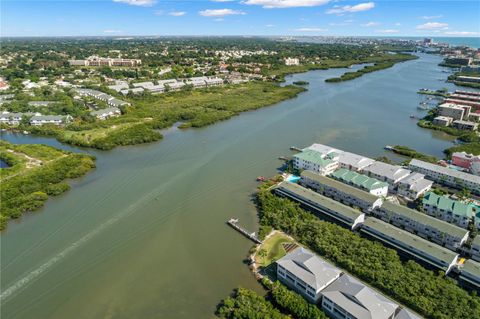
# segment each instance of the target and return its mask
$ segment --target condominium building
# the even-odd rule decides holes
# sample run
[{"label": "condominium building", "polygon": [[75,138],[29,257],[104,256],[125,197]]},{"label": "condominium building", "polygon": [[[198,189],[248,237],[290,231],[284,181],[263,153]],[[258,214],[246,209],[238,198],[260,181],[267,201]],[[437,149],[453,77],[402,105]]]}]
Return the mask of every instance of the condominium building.
[{"label": "condominium building", "polygon": [[292,58],[288,57],[284,59],[285,63],[285,65],[290,66],[299,65],[299,59],[297,58]]},{"label": "condominium building", "polygon": [[306,149],[300,153],[293,155],[293,164],[295,169],[300,170],[308,170],[316,172],[322,175],[328,175],[332,173],[337,169],[339,165],[338,160],[338,154],[336,153],[323,154],[317,151],[309,149]]},{"label": "condominium building", "polygon": [[437,183],[445,185],[451,187],[459,189],[463,189],[465,188],[476,194],[480,194],[480,177],[478,176],[452,169],[434,164],[415,159],[412,159],[409,164],[409,168],[414,171],[418,172],[425,175],[429,179]]},{"label": "condominium building", "polygon": [[367,217],[362,225],[360,229],[361,233],[365,234],[408,255],[413,257],[421,262],[437,269],[440,269],[448,273],[457,262],[459,255],[455,252],[410,233],[373,217]]},{"label": "condominium building", "polygon": [[320,194],[324,195],[344,204],[355,207],[357,207],[364,212],[369,212],[375,208],[380,206],[382,202],[381,198],[357,188],[328,177],[322,176],[309,171],[302,171],[300,183],[305,186],[314,190]]},{"label": "condominium building", "polygon": [[377,161],[372,164],[368,166],[363,169],[363,173],[370,177],[376,178],[381,181],[387,182],[389,185],[389,191],[395,191],[398,182],[406,177],[411,174],[411,171],[396,165],[392,165],[387,163]]},{"label": "condominium building", "polygon": [[404,206],[385,201],[381,207],[377,207],[372,211],[372,215],[403,229],[439,244],[444,245],[450,249],[455,250],[459,248],[468,238],[469,231],[467,230],[417,211]]},{"label": "condominium building", "polygon": [[111,58],[104,58],[96,56],[91,56],[84,60],[68,60],[69,64],[73,66],[97,66],[95,67],[102,66],[125,66],[132,67],[137,66],[141,64],[141,60],[137,59],[133,59]]},{"label": "condominium building", "polygon": [[459,278],[462,283],[466,283],[469,286],[478,290],[480,290],[480,263],[476,262],[472,260],[466,260],[459,268],[460,274]]},{"label": "condominium building", "polygon": [[480,156],[466,153],[467,152],[454,152],[451,157],[452,163],[452,164],[456,166],[461,167],[469,171],[473,174],[475,175],[479,175],[480,173]]},{"label": "condominium building", "polygon": [[344,183],[355,187],[363,190],[369,193],[378,197],[386,197],[388,193],[388,183],[379,181],[379,180],[369,177],[347,169],[341,168],[330,174],[330,177],[340,181]]},{"label": "condominium building", "polygon": [[303,247],[299,247],[294,250],[283,257],[276,262],[277,268],[277,278],[286,285],[299,293],[312,303],[317,303],[321,296],[320,291],[329,285],[341,276],[342,271]]},{"label": "condominium building", "polygon": [[[465,108],[459,105],[450,103],[444,103],[438,106],[438,114],[441,116],[453,118],[455,120],[461,120],[468,117],[465,113]],[[464,106],[469,108],[471,108],[468,106]]]},{"label": "condominium building", "polygon": [[34,115],[36,116],[32,116],[30,120],[30,124],[36,126],[41,126],[46,124],[61,125],[67,122],[71,119],[71,116],[67,116],[47,115]]},{"label": "condominium building", "polygon": [[5,112],[7,111],[0,113],[0,123],[10,125],[19,125],[23,117],[27,115],[23,113],[15,113]]},{"label": "condominium building", "polygon": [[343,274],[339,279],[335,281],[321,292],[322,299],[321,308],[331,317],[337,319],[394,319],[398,305],[383,296],[349,275]]},{"label": "condominium building", "polygon": [[431,189],[433,182],[429,180],[425,179],[425,175],[418,173],[412,173],[405,178],[400,180],[397,187],[397,194],[412,200],[416,199]]},{"label": "condominium building", "polygon": [[472,204],[464,203],[460,201],[448,198],[450,197],[438,195],[432,192],[428,192],[424,197],[422,201],[422,205],[425,212],[429,215],[461,227],[467,229],[470,221],[475,220],[475,225],[480,231],[480,212],[478,207]]},{"label": "condominium building", "polygon": [[305,149],[310,149],[318,152],[324,155],[332,154],[333,153],[338,154],[338,158],[339,166],[346,169],[360,172],[364,168],[370,165],[375,162],[374,160],[364,156],[348,152],[333,148],[329,146],[321,144],[313,144]]},{"label": "condominium building", "polygon": [[470,253],[473,259],[477,261],[480,261],[480,235],[477,235],[472,242],[471,247]]},{"label": "condominium building", "polygon": [[109,107],[111,108],[107,108],[95,111],[92,111],[90,114],[95,117],[101,120],[104,120],[111,117],[115,117],[120,115],[121,113],[120,109],[116,107]]},{"label": "condominium building", "polygon": [[274,190],[275,194],[279,196],[288,198],[300,204],[301,207],[314,213],[319,216],[326,217],[340,223],[340,224],[345,225],[351,229],[354,229],[363,223],[365,216],[362,212],[340,203],[334,200],[319,194],[311,190],[290,182],[285,181],[279,184]]},{"label": "condominium building", "polygon": [[444,116],[438,116],[433,119],[432,124],[439,126],[450,126],[452,123],[453,122],[453,118]]},{"label": "condominium building", "polygon": [[473,131],[477,130],[478,126],[478,123],[469,121],[461,120],[454,120],[452,124],[453,127],[460,130],[468,130]]}]

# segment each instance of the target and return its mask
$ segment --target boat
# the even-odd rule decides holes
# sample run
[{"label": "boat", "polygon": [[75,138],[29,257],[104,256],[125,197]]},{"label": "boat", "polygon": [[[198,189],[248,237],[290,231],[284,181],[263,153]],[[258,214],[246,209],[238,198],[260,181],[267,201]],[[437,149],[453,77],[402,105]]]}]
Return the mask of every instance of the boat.
[{"label": "boat", "polygon": [[412,114],[411,113],[410,118],[414,119],[415,117],[416,116]]},{"label": "boat", "polygon": [[392,150],[395,148],[393,146],[387,145],[383,148],[385,149],[388,150]]},{"label": "boat", "polygon": [[265,177],[263,176],[258,176],[256,180],[261,182],[265,181]]}]

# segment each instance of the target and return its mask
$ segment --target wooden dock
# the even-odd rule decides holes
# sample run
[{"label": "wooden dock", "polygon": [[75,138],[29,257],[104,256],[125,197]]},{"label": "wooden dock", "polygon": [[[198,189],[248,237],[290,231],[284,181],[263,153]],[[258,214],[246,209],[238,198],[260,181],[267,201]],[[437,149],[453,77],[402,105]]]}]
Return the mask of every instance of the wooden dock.
[{"label": "wooden dock", "polygon": [[300,148],[295,146],[291,146],[290,149],[290,150],[295,151],[301,152],[304,151]]},{"label": "wooden dock", "polygon": [[257,237],[255,232],[250,233],[245,229],[238,225],[238,219],[231,218],[231,219],[227,221],[227,224],[231,226],[233,228],[238,231],[246,237],[258,244],[262,244],[262,241]]}]

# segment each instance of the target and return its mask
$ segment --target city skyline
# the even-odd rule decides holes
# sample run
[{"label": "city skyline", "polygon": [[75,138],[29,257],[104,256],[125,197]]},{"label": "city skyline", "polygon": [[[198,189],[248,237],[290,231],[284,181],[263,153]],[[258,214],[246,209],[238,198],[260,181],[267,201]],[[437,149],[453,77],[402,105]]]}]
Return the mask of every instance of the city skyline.
[{"label": "city skyline", "polygon": [[[432,10],[432,1],[340,1],[318,0],[250,0],[239,1],[225,0],[199,1],[125,0],[104,0],[100,1],[8,1],[2,2],[1,36],[129,36],[228,35],[259,35],[272,36],[276,35],[299,36],[389,36],[474,37],[480,36],[480,25],[478,18],[480,3],[475,1],[462,1],[461,5],[454,1],[437,1]],[[415,12],[411,9],[414,2]]]}]

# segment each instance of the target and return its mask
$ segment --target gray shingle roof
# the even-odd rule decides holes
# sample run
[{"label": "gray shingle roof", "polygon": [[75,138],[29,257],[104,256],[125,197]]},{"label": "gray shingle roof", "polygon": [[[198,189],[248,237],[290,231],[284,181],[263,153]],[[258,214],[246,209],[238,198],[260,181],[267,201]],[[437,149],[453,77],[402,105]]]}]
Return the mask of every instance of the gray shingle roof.
[{"label": "gray shingle roof", "polygon": [[377,175],[382,176],[383,176],[389,179],[394,180],[408,176],[408,175],[412,172],[399,166],[389,164],[377,161],[363,169],[366,172],[370,172]]},{"label": "gray shingle roof", "polygon": [[328,284],[343,272],[303,247],[299,247],[294,250],[277,261],[277,263],[289,271],[316,290],[320,289]]},{"label": "gray shingle roof", "polygon": [[480,176],[475,176],[477,175],[470,174],[456,170],[426,162],[415,159],[412,159],[409,164],[410,169],[415,169],[415,167],[423,168],[424,169],[437,172],[442,174],[463,180],[467,180],[476,183],[480,184]]},{"label": "gray shingle roof", "polygon": [[398,307],[398,305],[383,296],[352,277],[344,274],[337,280],[322,291],[322,295],[328,298],[358,319],[386,319],[390,318]]}]

